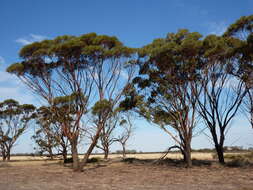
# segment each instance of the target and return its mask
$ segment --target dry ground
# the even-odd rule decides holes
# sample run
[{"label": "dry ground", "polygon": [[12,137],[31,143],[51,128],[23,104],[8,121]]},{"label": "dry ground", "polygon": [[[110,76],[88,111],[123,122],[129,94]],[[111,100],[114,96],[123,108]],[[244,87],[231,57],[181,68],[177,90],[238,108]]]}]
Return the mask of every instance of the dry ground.
[{"label": "dry ground", "polygon": [[[164,189],[174,190],[253,190],[253,167],[249,166],[242,168],[233,168],[221,166],[212,161],[205,162],[190,169],[184,168],[182,165],[172,161],[161,164],[155,164],[151,161],[137,160],[133,160],[133,163],[125,162],[120,161],[117,155],[113,155],[114,158],[107,162],[102,162],[91,164],[81,173],[74,173],[69,166],[65,166],[57,161],[47,161],[43,160],[37,161],[28,160],[24,161],[15,161],[8,163],[0,163],[0,190],[74,190],[95,190],[99,189],[104,190],[116,189],[127,190],[166,190]],[[142,158],[153,158],[160,157],[160,155],[148,155],[145,154],[136,156]]]},{"label": "dry ground", "polygon": [[[127,154],[127,157],[141,159],[157,159],[159,158],[164,154],[160,153],[142,153],[144,154],[139,153],[137,154]],[[213,153],[197,152],[193,152],[192,154],[192,158],[194,159],[207,160],[213,160]],[[12,155],[11,160],[16,161],[39,160],[43,160],[48,159],[47,157],[31,156],[13,156]],[[182,155],[179,153],[169,153],[167,156],[167,158],[176,159],[182,159]],[[121,157],[121,155],[119,154],[110,154],[108,158],[113,159]],[[103,155],[101,154],[97,155],[93,155],[90,157],[98,157],[103,158]],[[245,154],[243,153],[225,153],[225,155],[233,154]],[[79,155],[80,159],[83,158],[83,155]],[[245,155],[247,153],[246,151]]]}]

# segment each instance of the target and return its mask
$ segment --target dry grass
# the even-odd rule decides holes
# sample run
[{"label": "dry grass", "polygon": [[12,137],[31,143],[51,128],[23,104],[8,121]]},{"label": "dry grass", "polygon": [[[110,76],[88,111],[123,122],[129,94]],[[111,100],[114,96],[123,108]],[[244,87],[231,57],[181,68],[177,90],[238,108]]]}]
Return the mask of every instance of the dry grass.
[{"label": "dry grass", "polygon": [[[0,189],[7,190],[73,190],[90,190],[104,189],[141,190],[153,190],[159,189],[163,190],[167,189],[174,190],[193,190],[197,189],[214,190],[253,190],[253,167],[249,166],[245,168],[235,168],[225,167],[213,162],[211,153],[193,153],[193,158],[204,160],[209,160],[210,164],[204,164],[196,165],[189,169],[186,168],[174,161],[170,160],[172,158],[180,158],[180,154],[169,154],[166,164],[155,164],[149,160],[159,158],[162,154],[136,154],[128,155],[128,157],[134,157],[135,162],[123,162],[116,158],[121,155],[110,155],[111,161],[89,164],[82,173],[77,173],[73,172],[69,165],[64,165],[58,160],[50,161],[45,158],[32,157],[14,157],[11,159],[18,160],[7,163],[0,162]],[[102,157],[102,155],[93,155],[93,157]]]},{"label": "dry grass", "polygon": [[[140,159],[156,159],[160,158],[163,154],[164,153],[147,153],[149,154],[144,153],[146,154],[127,154],[127,157],[135,158]],[[41,160],[47,160],[48,158],[49,157],[31,156],[13,156],[12,155],[11,160],[16,161],[24,161]],[[195,152],[193,153],[192,154],[192,158],[195,159],[208,160],[212,160],[213,158],[213,153],[205,153]],[[167,156],[167,158],[176,159],[182,159],[182,155],[179,153],[169,153]],[[119,154],[110,154],[109,157],[111,159],[118,158],[122,156]],[[97,155],[93,155],[90,157],[98,157],[103,158],[103,155],[101,154]],[[84,157],[82,156],[84,155],[79,155],[80,158]]]}]

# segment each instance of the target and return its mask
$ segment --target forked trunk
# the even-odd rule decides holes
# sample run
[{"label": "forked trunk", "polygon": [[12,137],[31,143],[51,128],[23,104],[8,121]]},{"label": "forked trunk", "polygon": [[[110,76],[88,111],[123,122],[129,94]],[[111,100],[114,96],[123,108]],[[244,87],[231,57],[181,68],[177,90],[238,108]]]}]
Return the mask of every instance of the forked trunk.
[{"label": "forked trunk", "polygon": [[217,144],[219,145],[215,145],[216,150],[218,157],[219,163],[224,164],[225,164],[224,156],[224,152],[223,145]]},{"label": "forked trunk", "polygon": [[92,142],[90,146],[85,154],[83,159],[81,163],[80,164],[80,169],[79,167],[80,171],[81,171],[85,165],[86,165],[90,155],[95,147],[99,138],[101,132],[103,128],[103,126],[101,123],[96,133],[95,137],[94,137]]}]

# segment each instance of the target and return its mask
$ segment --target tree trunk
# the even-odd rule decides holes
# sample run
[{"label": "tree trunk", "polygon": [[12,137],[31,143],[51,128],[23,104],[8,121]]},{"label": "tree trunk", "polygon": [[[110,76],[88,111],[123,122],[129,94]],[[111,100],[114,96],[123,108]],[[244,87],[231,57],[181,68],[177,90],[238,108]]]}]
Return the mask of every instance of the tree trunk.
[{"label": "tree trunk", "polygon": [[98,140],[102,129],[103,129],[104,126],[101,124],[100,125],[94,138],[86,153],[85,154],[81,164],[80,165],[80,170],[82,170],[85,165],[86,165],[90,155],[92,152],[97,143]]},{"label": "tree trunk", "polygon": [[7,159],[7,161],[10,161],[10,149],[7,149],[7,155],[6,153]]},{"label": "tree trunk", "polygon": [[250,121],[252,129],[253,129],[253,110],[251,110],[251,116]]},{"label": "tree trunk", "polygon": [[73,143],[71,144],[71,148],[73,163],[73,167],[74,171],[78,171],[79,169],[79,160],[78,156],[77,143]]},{"label": "tree trunk", "polygon": [[3,161],[6,161],[7,156],[6,158],[6,152],[4,151],[2,151],[2,157]]},{"label": "tree trunk", "polygon": [[109,153],[109,148],[107,147],[105,147],[104,154],[104,159],[106,159],[107,161]]},{"label": "tree trunk", "polygon": [[184,151],[184,156],[185,156],[184,160],[187,165],[187,167],[192,167],[191,153],[191,149],[189,145],[187,146],[186,147]]},{"label": "tree trunk", "polygon": [[225,164],[224,156],[224,152],[223,145],[218,144],[216,145],[215,146],[219,161],[219,163],[224,164]]},{"label": "tree trunk", "polygon": [[126,157],[126,153],[125,144],[122,144],[122,154],[124,160]]},{"label": "tree trunk", "polygon": [[53,155],[52,148],[49,148],[49,152],[50,160],[53,160]]},{"label": "tree trunk", "polygon": [[64,162],[67,160],[67,151],[66,147],[63,147],[62,154]]},{"label": "tree trunk", "polygon": [[221,131],[220,137],[220,141],[218,141],[217,135],[215,129],[215,127],[212,127],[211,130],[211,132],[215,146],[216,151],[218,158],[220,164],[225,164],[224,155],[224,151],[223,147],[224,141],[224,131]]}]

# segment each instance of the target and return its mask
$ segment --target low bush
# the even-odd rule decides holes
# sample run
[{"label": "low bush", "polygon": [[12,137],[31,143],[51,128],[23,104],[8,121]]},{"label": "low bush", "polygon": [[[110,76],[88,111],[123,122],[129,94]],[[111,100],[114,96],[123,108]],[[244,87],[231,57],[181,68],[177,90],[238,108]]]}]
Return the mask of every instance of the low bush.
[{"label": "low bush", "polygon": [[227,166],[232,167],[243,167],[247,166],[251,164],[249,160],[246,158],[233,158],[231,161],[227,162]]},{"label": "low bush", "polygon": [[93,157],[89,159],[88,159],[87,163],[96,163],[100,161],[102,159],[98,157]]},{"label": "low bush", "polygon": [[[88,159],[87,163],[95,163],[100,161],[101,159],[98,157],[93,157],[89,159]],[[73,163],[73,158],[71,157],[72,158],[68,158],[64,160],[64,163]]]},{"label": "low bush", "polygon": [[133,158],[125,158],[121,161],[128,163],[131,163],[139,161],[139,159]]},{"label": "low bush", "polygon": [[68,158],[64,160],[64,163],[73,163],[73,158],[71,157],[72,158]]}]

